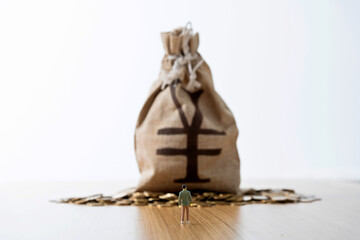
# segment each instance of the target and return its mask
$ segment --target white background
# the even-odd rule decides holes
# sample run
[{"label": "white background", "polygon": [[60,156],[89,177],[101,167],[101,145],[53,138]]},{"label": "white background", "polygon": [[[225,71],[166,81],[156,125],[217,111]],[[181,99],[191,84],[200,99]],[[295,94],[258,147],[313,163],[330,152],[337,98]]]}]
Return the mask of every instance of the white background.
[{"label": "white background", "polygon": [[35,1],[0,1],[0,182],[18,181],[109,180],[134,179],[139,177],[133,146],[133,135],[138,114],[146,98],[150,85],[157,78],[163,53],[159,32],[168,31],[192,21],[194,29],[200,33],[199,51],[212,69],[216,89],[234,113],[240,132],[238,144],[241,160],[241,173],[243,178],[337,178],[360,179],[360,46],[360,1],[141,1],[93,1],[89,0]]}]

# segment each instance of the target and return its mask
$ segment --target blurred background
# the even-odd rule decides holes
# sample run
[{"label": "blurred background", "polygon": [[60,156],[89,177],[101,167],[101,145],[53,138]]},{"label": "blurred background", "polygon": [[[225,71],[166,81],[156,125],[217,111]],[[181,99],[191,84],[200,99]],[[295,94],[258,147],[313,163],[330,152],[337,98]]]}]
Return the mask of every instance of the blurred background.
[{"label": "blurred background", "polygon": [[299,0],[287,1],[186,1],[101,1],[89,0],[35,1],[3,0],[0,4],[0,182],[27,181],[119,181],[138,178],[139,174],[135,157],[133,140],[136,121],[151,85],[158,75],[164,52],[159,33],[185,25],[189,20],[200,35],[200,52],[211,68],[216,89],[233,112],[239,129],[238,148],[241,160],[241,174],[243,179],[290,179],[303,178],[360,179],[360,80],[360,1],[303,1]]}]

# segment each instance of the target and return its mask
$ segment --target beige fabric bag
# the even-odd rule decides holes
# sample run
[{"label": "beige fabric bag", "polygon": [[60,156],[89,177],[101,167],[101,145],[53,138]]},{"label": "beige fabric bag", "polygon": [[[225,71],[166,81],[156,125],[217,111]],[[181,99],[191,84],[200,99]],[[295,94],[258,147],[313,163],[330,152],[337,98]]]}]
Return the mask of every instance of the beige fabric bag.
[{"label": "beige fabric bag", "polygon": [[153,191],[176,192],[181,188],[181,184],[186,183],[191,190],[202,190],[222,192],[237,192],[240,184],[240,163],[236,143],[238,131],[234,118],[230,110],[216,92],[213,85],[211,72],[208,66],[197,52],[199,41],[199,33],[193,34],[188,26],[161,34],[162,41],[165,49],[165,55],[163,59],[159,78],[153,85],[149,95],[140,113],[136,127],[135,136],[135,146],[136,156],[141,176],[137,191]]}]

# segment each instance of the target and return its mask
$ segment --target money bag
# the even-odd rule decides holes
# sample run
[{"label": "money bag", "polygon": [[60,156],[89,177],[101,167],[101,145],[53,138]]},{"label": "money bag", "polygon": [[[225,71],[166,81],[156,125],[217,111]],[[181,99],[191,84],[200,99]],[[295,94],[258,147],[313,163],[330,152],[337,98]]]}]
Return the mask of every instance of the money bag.
[{"label": "money bag", "polygon": [[238,130],[233,114],[214,88],[211,71],[209,67],[197,51],[199,44],[199,34],[194,32],[188,23],[185,27],[176,29],[174,31],[161,33],[162,42],[165,50],[165,54],[162,60],[160,73],[158,78],[153,84],[145,103],[140,112],[136,126],[135,135],[135,147],[136,157],[141,177],[136,191],[178,192],[182,184],[187,184],[189,189],[220,192],[238,192],[240,183],[240,160],[237,149],[236,143],[238,135]]}]

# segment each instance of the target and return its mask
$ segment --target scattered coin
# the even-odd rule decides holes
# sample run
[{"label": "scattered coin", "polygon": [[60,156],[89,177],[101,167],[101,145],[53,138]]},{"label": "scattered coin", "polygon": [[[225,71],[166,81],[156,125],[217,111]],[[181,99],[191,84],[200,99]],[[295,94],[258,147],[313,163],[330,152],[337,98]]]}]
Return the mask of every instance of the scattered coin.
[{"label": "scattered coin", "polygon": [[308,203],[321,200],[322,199],[315,197],[317,196],[311,195],[301,195],[300,198],[300,202],[304,203]]},{"label": "scattered coin", "polygon": [[144,191],[143,193],[145,197],[150,198],[158,198],[159,196],[164,194],[165,193],[154,192]]},{"label": "scattered coin", "polygon": [[104,206],[104,204],[103,203],[95,202],[90,202],[86,203],[86,205],[91,206]]},{"label": "scattered coin", "polygon": [[[250,204],[276,204],[297,203],[302,202],[307,203],[322,200],[313,195],[302,195],[295,193],[295,191],[291,189],[252,189],[240,189],[239,194],[211,192],[192,192],[192,202],[190,206],[199,208],[217,205],[240,206]],[[95,206],[107,206],[111,205],[120,206],[141,206],[158,207],[158,208],[178,206],[178,196],[174,193],[167,193],[151,192],[147,191],[143,192],[135,192],[133,187],[120,192],[112,196],[105,196],[101,194],[97,194],[85,197],[76,197],[60,199],[59,201],[50,201],[57,203],[64,203],[80,205]]]},{"label": "scattered coin", "polygon": [[147,199],[150,201],[148,202],[159,201],[160,199],[156,197],[157,198],[153,198],[151,197]]},{"label": "scattered coin", "polygon": [[255,195],[251,197],[253,199],[251,200],[259,201],[268,200],[268,197],[260,195]]},{"label": "scattered coin", "polygon": [[204,192],[203,195],[205,197],[210,198],[214,196],[216,194],[213,192]]},{"label": "scattered coin", "polygon": [[244,202],[248,202],[251,201],[252,197],[250,196],[243,196],[243,200]]},{"label": "scattered coin", "polygon": [[163,195],[160,195],[159,197],[160,199],[167,200],[174,200],[178,198],[174,193],[167,193]]},{"label": "scattered coin", "polygon": [[130,199],[132,200],[136,203],[141,204],[147,204],[149,202],[148,199],[144,198],[136,198],[138,199],[134,198],[136,199]]},{"label": "scattered coin", "polygon": [[134,192],[135,188],[127,188],[129,189],[125,189],[117,193],[112,196],[112,199],[116,200],[120,199],[129,198],[132,194]]},{"label": "scattered coin", "polygon": [[285,196],[271,196],[270,199],[274,202],[283,202],[287,200],[287,197]]},{"label": "scattered coin", "polygon": [[121,206],[130,205],[131,205],[132,201],[127,199],[122,199],[124,200],[116,201],[115,205]]},{"label": "scattered coin", "polygon": [[146,198],[143,192],[134,192],[132,195],[132,197],[136,199],[137,198]]},{"label": "scattered coin", "polygon": [[147,204],[148,203],[135,202],[130,205],[135,206],[146,206]]}]

